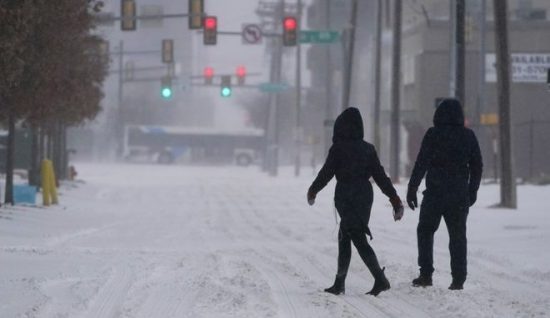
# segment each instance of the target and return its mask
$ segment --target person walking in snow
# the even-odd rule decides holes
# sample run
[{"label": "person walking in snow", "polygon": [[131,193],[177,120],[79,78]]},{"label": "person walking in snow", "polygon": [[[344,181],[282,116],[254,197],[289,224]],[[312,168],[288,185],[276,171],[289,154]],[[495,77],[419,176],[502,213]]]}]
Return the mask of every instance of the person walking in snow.
[{"label": "person walking in snow", "polygon": [[462,290],[467,274],[467,249],[466,222],[469,209],[476,201],[482,173],[482,158],[478,142],[474,132],[464,126],[464,116],[461,103],[455,99],[444,99],[438,106],[435,112],[433,120],[434,126],[428,129],[424,136],[412,173],[408,186],[407,197],[407,203],[412,210],[418,207],[417,196],[417,190],[422,180],[426,174],[426,189],[423,194],[417,230],[419,277],[412,281],[413,286],[420,286],[424,287],[432,285],[433,261],[433,246],[434,234],[438,228],[443,216],[449,233],[449,246],[451,261],[452,282],[449,289],[454,290]]},{"label": "person walking in snow", "polygon": [[323,189],[334,175],[337,181],[334,200],[336,208],[341,219],[338,237],[338,255],[337,272],[334,284],[324,291],[336,295],[345,293],[345,282],[351,258],[351,241],[355,246],[360,256],[375,279],[374,286],[368,294],[376,295],[390,288],[390,284],[378,262],[376,255],[367,240],[366,235],[372,236],[368,227],[373,199],[373,189],[369,180],[371,176],[385,195],[389,197],[394,210],[394,220],[400,220],[403,215],[403,205],[390,180],[386,175],[373,145],[363,140],[364,133],[362,116],[357,108],[347,108],[336,120],[334,125],[333,142],[325,163],[307,192],[307,198],[310,205],[314,203],[317,193]]}]

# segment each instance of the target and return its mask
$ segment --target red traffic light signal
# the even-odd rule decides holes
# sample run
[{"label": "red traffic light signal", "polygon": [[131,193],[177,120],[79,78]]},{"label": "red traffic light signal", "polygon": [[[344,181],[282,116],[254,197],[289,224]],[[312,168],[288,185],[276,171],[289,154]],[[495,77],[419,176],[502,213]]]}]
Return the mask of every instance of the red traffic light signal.
[{"label": "red traffic light signal", "polygon": [[205,17],[204,25],[205,29],[217,29],[217,17],[213,16],[207,16],[209,17]]},{"label": "red traffic light signal", "polygon": [[203,75],[205,80],[205,84],[212,84],[213,82],[214,73],[214,69],[211,67],[205,67],[203,73]]},{"label": "red traffic light signal", "polygon": [[295,46],[297,42],[297,32],[298,26],[297,19],[294,17],[285,17],[283,20],[283,45],[286,46]]},{"label": "red traffic light signal", "polygon": [[291,31],[296,29],[297,27],[297,22],[295,18],[293,17],[286,17],[284,20],[284,25],[285,31]]},{"label": "red traffic light signal", "polygon": [[215,45],[217,42],[217,17],[215,16],[208,16],[204,18],[203,25],[203,41],[204,45]]},{"label": "red traffic light signal", "polygon": [[243,66],[238,66],[236,70],[236,75],[238,80],[238,84],[241,85],[243,85],[245,81],[246,72],[246,68]]}]

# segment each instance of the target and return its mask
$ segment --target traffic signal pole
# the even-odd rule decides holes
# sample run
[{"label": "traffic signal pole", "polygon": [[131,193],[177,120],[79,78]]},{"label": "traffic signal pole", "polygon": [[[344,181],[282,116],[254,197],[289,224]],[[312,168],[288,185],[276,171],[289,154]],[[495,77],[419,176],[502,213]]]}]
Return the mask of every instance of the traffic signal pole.
[{"label": "traffic signal pole", "polygon": [[517,209],[517,193],[514,169],[512,135],[512,126],[510,100],[510,56],[508,34],[508,21],[507,0],[494,0],[495,39],[496,51],[497,77],[497,97],[499,109],[499,135],[500,165],[501,178],[500,187],[501,201],[499,206],[514,209]]},{"label": "traffic signal pole", "polygon": [[[279,139],[278,135],[279,133],[279,124],[277,111],[280,101],[279,93],[270,93],[269,119],[268,121],[269,125],[268,128],[269,134],[267,154],[269,176],[278,176],[278,163]],[[283,47],[282,38],[278,37],[273,37],[274,50],[271,62],[271,72],[270,77],[271,83],[280,83],[281,75],[282,61]],[[284,16],[285,0],[279,0],[278,7],[275,13],[275,21],[282,21]]]},{"label": "traffic signal pole", "polygon": [[[297,178],[300,174],[301,166],[301,148],[303,136],[302,130],[301,117],[301,85],[301,45],[299,39],[296,44],[296,86],[296,115],[295,158],[295,175]],[[302,21],[302,0],[297,0],[298,11],[297,18],[298,21],[297,26],[298,35],[301,29]]]},{"label": "traffic signal pole", "polygon": [[486,0],[481,0],[481,6],[479,14],[479,31],[480,35],[479,62],[479,70],[478,89],[476,111],[476,118],[474,122],[477,124],[478,132],[481,132],[480,118],[485,104],[485,81],[486,63],[485,59],[486,51],[486,31],[487,27],[486,19],[487,5]]},{"label": "traffic signal pole", "polygon": [[402,24],[402,0],[394,0],[393,48],[392,57],[392,73],[391,96],[391,127],[390,160],[390,177],[393,182],[399,182],[399,161],[400,139],[400,109],[401,71],[401,46]]},{"label": "traffic signal pole", "polygon": [[347,55],[344,82],[343,88],[344,88],[343,94],[342,111],[349,107],[353,74],[354,46],[355,48],[355,38],[357,22],[358,0],[353,0],[352,6],[350,26],[350,33],[347,47],[347,51],[344,53]]},{"label": "traffic signal pole", "polygon": [[[327,70],[326,74],[325,85],[326,94],[325,97],[325,120],[323,125],[324,131],[324,155],[328,154],[329,150],[331,146],[332,121],[334,120],[334,110],[332,88],[333,84],[332,77],[332,69],[331,46],[327,45],[325,49],[326,51],[325,62]],[[326,30],[331,30],[331,0],[325,0],[325,4],[324,8],[325,12],[325,21],[324,21]]]},{"label": "traffic signal pole", "polygon": [[376,150],[380,155],[381,149],[380,119],[381,117],[381,68],[382,64],[381,60],[382,44],[382,16],[383,12],[382,7],[382,0],[377,0],[377,22],[375,40],[375,76],[374,99],[374,108],[373,131],[373,135],[374,145]]},{"label": "traffic signal pole", "polygon": [[118,58],[119,65],[118,96],[118,105],[116,114],[116,125],[117,155],[121,158],[124,154],[122,153],[123,149],[123,134],[124,130],[122,117],[123,111],[123,100],[124,78],[124,69],[123,65],[124,61],[124,44],[123,40],[120,40],[119,45],[119,51]]}]

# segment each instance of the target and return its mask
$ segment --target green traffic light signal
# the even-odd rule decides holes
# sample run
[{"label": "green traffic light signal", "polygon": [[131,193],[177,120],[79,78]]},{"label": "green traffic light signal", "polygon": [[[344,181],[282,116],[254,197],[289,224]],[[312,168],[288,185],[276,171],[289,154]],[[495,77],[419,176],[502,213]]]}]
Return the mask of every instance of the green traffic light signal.
[{"label": "green traffic light signal", "polygon": [[162,98],[167,99],[168,99],[172,98],[173,94],[172,86],[172,82],[171,78],[166,76],[161,79],[161,91],[160,91]]},{"label": "green traffic light signal", "polygon": [[222,97],[230,97],[232,93],[231,82],[231,76],[227,75],[223,75],[221,78],[221,90],[220,92]]},{"label": "green traffic light signal", "polygon": [[161,92],[162,97],[166,99],[168,99],[172,97],[172,89],[168,87],[164,87]]},{"label": "green traffic light signal", "polygon": [[232,89],[229,87],[222,87],[221,94],[222,97],[230,97],[232,93]]}]

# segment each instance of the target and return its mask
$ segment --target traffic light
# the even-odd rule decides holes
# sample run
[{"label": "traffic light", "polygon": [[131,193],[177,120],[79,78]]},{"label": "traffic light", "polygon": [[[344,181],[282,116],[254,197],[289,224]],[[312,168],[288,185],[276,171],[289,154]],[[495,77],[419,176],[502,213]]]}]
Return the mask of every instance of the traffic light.
[{"label": "traffic light", "polygon": [[102,61],[103,62],[107,63],[109,60],[110,49],[110,45],[109,41],[107,41],[101,40],[100,42],[99,40],[98,46],[99,56]]},{"label": "traffic light", "polygon": [[204,45],[215,45],[217,42],[217,17],[215,16],[208,16],[204,18],[203,25],[203,41]]},{"label": "traffic light", "polygon": [[232,93],[231,82],[231,76],[227,75],[225,75],[221,77],[221,90],[220,92],[222,97],[230,97]]},{"label": "traffic light", "polygon": [[173,40],[171,39],[163,39],[162,42],[162,62],[168,64],[172,64],[174,61],[174,49]]},{"label": "traffic light", "polygon": [[203,26],[204,4],[204,0],[189,0],[189,29],[201,29]]},{"label": "traffic light", "polygon": [[243,66],[238,66],[236,70],[236,74],[238,82],[238,85],[244,85],[245,81],[246,72],[246,68]]},{"label": "traffic light", "polygon": [[283,20],[283,45],[286,46],[295,46],[297,43],[297,32],[298,26],[297,21],[295,17],[285,17]]},{"label": "traffic light", "polygon": [[136,16],[136,4],[134,0],[121,0],[121,31],[132,31],[136,30],[137,23]]},{"label": "traffic light", "polygon": [[205,80],[205,84],[210,85],[213,83],[214,71],[215,70],[211,67],[205,67],[203,73],[204,78]]},{"label": "traffic light", "polygon": [[171,77],[166,76],[161,79],[161,94],[162,98],[166,99],[170,99],[172,96],[173,94]]},{"label": "traffic light", "polygon": [[134,61],[128,61],[125,63],[124,74],[124,80],[126,81],[130,81],[134,80],[135,69],[135,65]]}]

